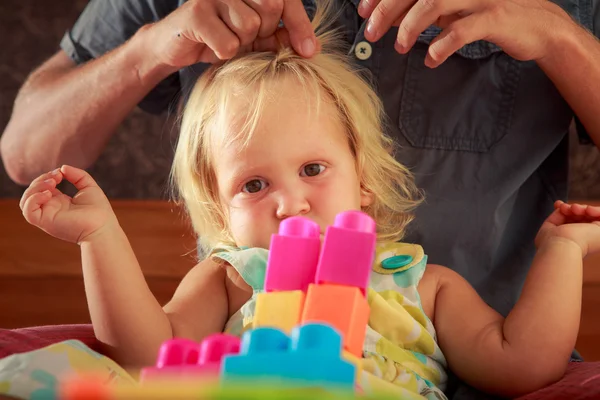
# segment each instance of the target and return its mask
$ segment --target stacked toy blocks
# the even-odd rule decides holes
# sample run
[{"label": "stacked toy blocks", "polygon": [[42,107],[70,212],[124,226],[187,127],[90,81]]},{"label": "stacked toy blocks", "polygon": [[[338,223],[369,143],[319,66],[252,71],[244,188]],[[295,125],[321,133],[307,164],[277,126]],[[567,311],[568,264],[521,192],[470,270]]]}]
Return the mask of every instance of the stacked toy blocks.
[{"label": "stacked toy blocks", "polygon": [[272,234],[264,286],[265,292],[257,294],[257,296],[253,327],[271,327],[278,328],[289,334],[300,321],[305,301],[306,292],[310,284],[314,282],[321,244],[319,225],[309,219],[301,217],[292,217],[280,222],[279,234]]},{"label": "stacked toy blocks", "polygon": [[326,233],[316,273],[315,282],[309,286],[301,319],[302,324],[318,321],[329,323],[341,333],[344,339],[344,349],[356,357],[361,357],[369,316],[369,306],[365,297],[375,252],[376,236],[375,222],[366,214],[356,211],[349,211],[337,215],[333,226],[328,227]]},{"label": "stacked toy blocks", "polygon": [[253,327],[274,327],[289,333],[294,326],[314,322],[328,323],[342,333],[344,350],[357,357],[362,357],[362,350],[369,314],[369,308],[365,296],[375,251],[376,234],[374,221],[367,215],[358,211],[350,211],[338,214],[333,225],[327,228],[322,248],[319,235],[319,226],[309,219],[302,217],[292,217],[281,222],[279,233],[272,237],[265,281],[265,292],[257,296],[255,317]]},{"label": "stacked toy blocks", "polygon": [[238,353],[240,348],[240,339],[236,336],[225,334],[215,334],[207,337],[200,343],[185,339],[173,339],[166,341],[161,345],[155,367],[142,368],[140,375],[140,382],[159,379],[218,379],[220,373],[222,360],[226,355]]}]

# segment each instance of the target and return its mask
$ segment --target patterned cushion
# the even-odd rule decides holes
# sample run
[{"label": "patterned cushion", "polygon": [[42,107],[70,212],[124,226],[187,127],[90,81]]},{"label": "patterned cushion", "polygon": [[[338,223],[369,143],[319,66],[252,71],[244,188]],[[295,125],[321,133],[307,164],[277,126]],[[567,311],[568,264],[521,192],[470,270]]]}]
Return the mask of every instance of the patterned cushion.
[{"label": "patterned cushion", "polygon": [[89,347],[96,351],[100,349],[99,343],[95,337],[91,324],[78,324],[76,325],[55,325],[13,329],[0,329],[0,358],[5,357],[12,354],[30,351],[44,347],[51,344],[71,339],[76,339],[81,341]]},{"label": "patterned cushion", "polygon": [[545,388],[519,398],[518,400],[556,400],[571,399],[575,400],[600,399],[600,362],[571,362],[564,377],[559,381]]}]

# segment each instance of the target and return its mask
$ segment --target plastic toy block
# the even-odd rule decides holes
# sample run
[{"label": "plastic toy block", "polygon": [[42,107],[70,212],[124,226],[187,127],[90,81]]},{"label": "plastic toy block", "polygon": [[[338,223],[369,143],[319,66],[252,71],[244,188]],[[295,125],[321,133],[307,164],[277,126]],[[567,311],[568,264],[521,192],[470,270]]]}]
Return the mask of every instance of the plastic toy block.
[{"label": "plastic toy block", "polygon": [[357,356],[345,350],[342,353],[342,358],[355,366],[355,376],[358,382],[358,380],[360,375],[362,371],[362,355],[361,357],[357,357]]},{"label": "plastic toy block", "polygon": [[107,385],[106,382],[91,377],[79,376],[80,377],[68,379],[62,383],[54,400],[163,400],[168,399],[170,400],[215,399],[208,394],[211,392],[211,386],[203,385],[196,381],[156,381],[142,385]]},{"label": "plastic toy block", "polygon": [[307,218],[298,216],[285,219],[280,224],[279,233],[272,235],[267,264],[264,288],[268,292],[276,291],[307,290],[308,285],[314,282],[321,244],[320,239],[320,229],[318,224]]},{"label": "plastic toy block", "polygon": [[226,385],[238,382],[262,383],[266,382],[283,384],[299,387],[320,387],[345,390],[352,390],[355,382],[355,366],[341,358],[341,336],[335,329],[328,325],[322,324],[307,324],[293,329],[289,337],[280,330],[272,328],[259,328],[243,333],[240,354],[226,357],[223,362],[221,373],[221,384]]},{"label": "plastic toy block", "polygon": [[185,339],[172,339],[164,342],[160,348],[156,366],[141,369],[140,381],[145,382],[151,379],[196,378],[218,378],[222,360],[225,355],[239,353],[240,339],[236,336],[225,334],[216,334],[207,337],[200,343]]},{"label": "plastic toy block", "polygon": [[365,295],[375,254],[376,234],[376,229],[374,220],[364,213],[359,211],[349,211],[338,214],[335,219],[334,225],[327,228],[314,282],[318,284],[326,283],[357,287]]},{"label": "plastic toy block", "polygon": [[309,286],[301,320],[301,324],[319,322],[328,323],[339,331],[344,339],[344,349],[361,358],[370,309],[366,299],[358,288],[326,284],[320,285],[314,284]]},{"label": "plastic toy block", "polygon": [[[293,400],[317,399],[324,400],[348,400],[358,397],[346,390],[338,391],[316,387],[304,387],[300,388],[281,385],[258,386],[238,385],[229,385],[225,387],[201,384],[189,381],[155,381],[142,386],[134,385],[107,385],[105,381],[92,379],[86,376],[76,376],[68,379],[60,384],[58,391],[46,400],[202,400],[278,400],[282,399]],[[366,397],[360,396],[365,400],[370,400]]]},{"label": "plastic toy block", "polygon": [[294,291],[260,293],[257,295],[253,325],[254,328],[263,327],[269,327],[278,328],[290,335],[293,328],[298,325],[301,317],[305,298],[305,292],[298,290]]},{"label": "plastic toy block", "polygon": [[79,378],[70,378],[60,384],[58,389],[56,398],[59,400],[112,400],[111,389],[106,383],[96,377],[90,376],[91,377]]}]

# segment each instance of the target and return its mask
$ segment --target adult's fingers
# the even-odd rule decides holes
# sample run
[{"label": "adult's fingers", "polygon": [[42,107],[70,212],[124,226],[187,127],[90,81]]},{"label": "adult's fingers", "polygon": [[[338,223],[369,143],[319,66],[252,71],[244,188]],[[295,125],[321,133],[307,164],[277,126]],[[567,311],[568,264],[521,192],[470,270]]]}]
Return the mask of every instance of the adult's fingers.
[{"label": "adult's fingers", "polygon": [[273,35],[263,38],[258,38],[253,44],[253,51],[278,51],[280,48],[290,46],[290,39],[288,30],[285,28],[280,28],[275,31]]},{"label": "adult's fingers", "polygon": [[472,14],[472,15],[459,19],[452,23],[437,36],[430,44],[428,52],[424,63],[429,67],[433,68],[438,66],[444,62],[447,58],[465,45],[486,37],[490,28],[485,14]]},{"label": "adult's fingers", "polygon": [[283,24],[289,33],[290,42],[295,51],[304,57],[312,57],[315,53],[317,49],[316,37],[312,26],[301,0],[284,0],[284,5],[282,17]]},{"label": "adult's fingers", "polygon": [[180,34],[186,36],[186,38],[195,42],[206,44],[216,55],[221,60],[225,60],[231,58],[236,55],[240,46],[240,39],[230,28],[218,14],[218,10],[214,10],[214,6],[211,2],[205,1],[196,1],[190,5],[192,12],[185,27]]},{"label": "adult's fingers", "polygon": [[265,38],[272,36],[276,31],[279,25],[283,11],[284,3],[285,2],[290,0],[243,0],[246,4],[254,10],[260,16],[260,27],[258,33],[258,37]]},{"label": "adult's fingers", "polygon": [[461,11],[468,6],[467,0],[439,1],[433,0],[418,0],[408,11],[399,26],[397,41],[400,48],[409,49],[413,46],[419,36],[422,32],[445,16],[453,15]]},{"label": "adult's fingers", "polygon": [[365,32],[365,38],[372,42],[378,41],[394,24],[400,17],[406,13],[415,2],[415,0],[369,0],[369,4],[373,3],[377,3],[370,15]]},{"label": "adult's fingers", "polygon": [[239,38],[239,42],[242,47],[252,43],[258,35],[261,24],[261,16],[249,6],[242,1],[234,0],[235,1],[222,2],[218,2],[217,10],[220,17],[231,30]]},{"label": "adult's fingers", "polygon": [[377,5],[378,5],[381,0],[361,0],[358,6],[358,13],[362,18],[366,19],[370,17],[373,11]]}]

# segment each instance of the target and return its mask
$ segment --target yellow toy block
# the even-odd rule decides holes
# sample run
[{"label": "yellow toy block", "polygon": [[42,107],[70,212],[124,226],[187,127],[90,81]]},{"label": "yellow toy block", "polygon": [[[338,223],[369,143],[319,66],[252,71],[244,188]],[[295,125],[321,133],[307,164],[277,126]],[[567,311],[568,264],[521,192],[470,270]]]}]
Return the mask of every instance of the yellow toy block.
[{"label": "yellow toy block", "polygon": [[253,321],[253,327],[272,327],[280,329],[289,335],[294,327],[299,324],[303,309],[305,297],[305,293],[299,289],[295,291],[267,292],[258,294],[256,302],[255,313]]}]

